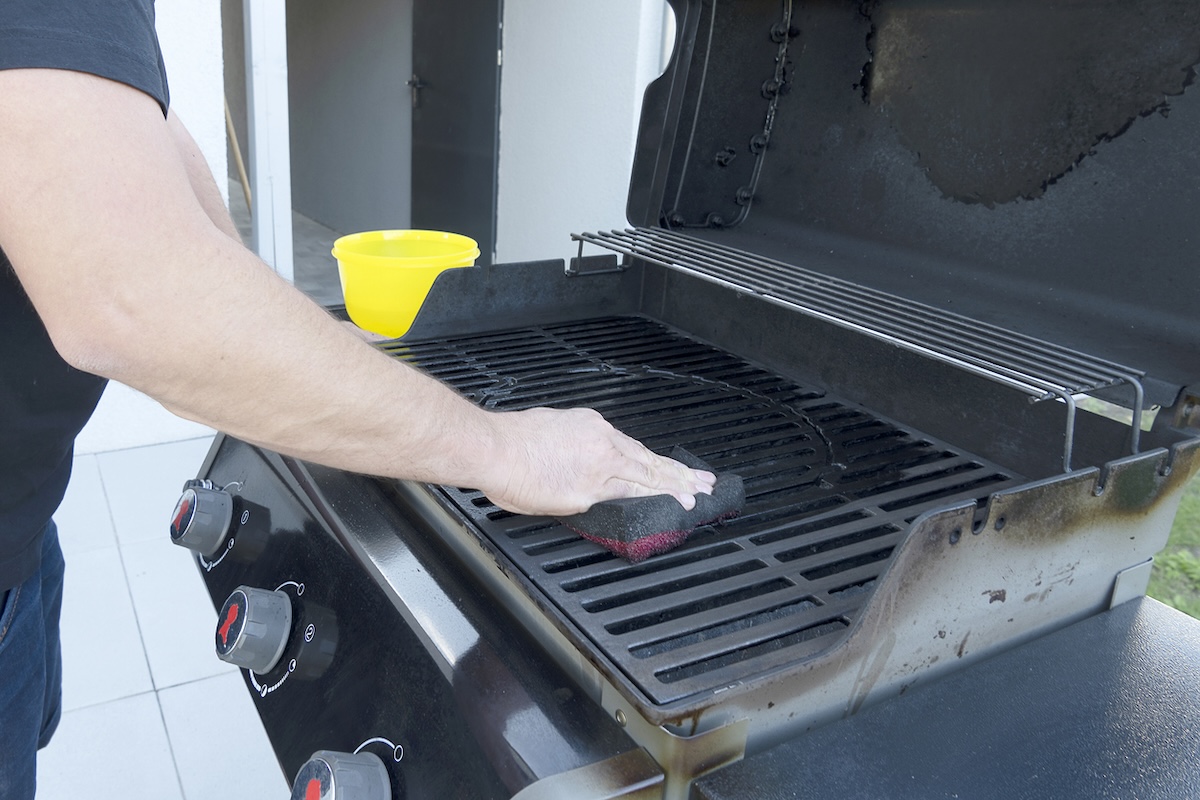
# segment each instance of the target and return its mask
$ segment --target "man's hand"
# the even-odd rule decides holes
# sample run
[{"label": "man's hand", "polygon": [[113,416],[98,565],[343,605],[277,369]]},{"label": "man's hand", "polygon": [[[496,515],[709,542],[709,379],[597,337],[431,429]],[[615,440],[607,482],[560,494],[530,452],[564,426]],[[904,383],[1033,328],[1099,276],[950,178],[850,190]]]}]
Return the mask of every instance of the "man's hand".
[{"label": "man's hand", "polygon": [[560,411],[537,407],[526,411],[494,413],[492,419],[499,446],[481,467],[486,473],[481,490],[501,508],[517,513],[563,516],[584,511],[596,503],[606,499],[671,494],[686,510],[694,507],[697,493],[712,494],[714,474],[691,469],[671,459],[657,455],[617,430],[598,413],[587,409]]}]

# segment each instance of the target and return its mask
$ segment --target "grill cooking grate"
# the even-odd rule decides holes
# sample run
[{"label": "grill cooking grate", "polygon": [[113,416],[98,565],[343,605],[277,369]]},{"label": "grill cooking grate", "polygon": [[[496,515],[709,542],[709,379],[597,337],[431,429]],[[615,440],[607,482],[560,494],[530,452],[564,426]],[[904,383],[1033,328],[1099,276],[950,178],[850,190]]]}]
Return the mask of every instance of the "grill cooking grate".
[{"label": "grill cooking grate", "polygon": [[597,649],[655,704],[666,704],[808,658],[838,642],[865,603],[912,519],[930,508],[962,500],[978,500],[1016,480],[993,465],[791,381],[643,317],[621,317],[528,328],[461,338],[387,345],[392,354],[410,360],[484,406],[497,409],[591,406],[622,430],[659,452],[680,444],[721,471],[735,472],[744,478],[748,503],[738,519],[698,530],[681,548],[635,565],[615,557],[550,519],[508,514],[477,491],[443,487],[444,494],[516,568],[579,645]]}]

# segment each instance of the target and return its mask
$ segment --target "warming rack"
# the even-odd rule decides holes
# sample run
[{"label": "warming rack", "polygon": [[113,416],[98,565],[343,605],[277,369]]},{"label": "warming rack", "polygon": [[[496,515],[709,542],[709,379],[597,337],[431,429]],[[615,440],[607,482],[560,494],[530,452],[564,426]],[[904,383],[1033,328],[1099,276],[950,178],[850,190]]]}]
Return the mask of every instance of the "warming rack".
[{"label": "warming rack", "polygon": [[667,230],[640,227],[606,232],[571,234],[579,244],[580,264],[585,243],[700,278],[869,336],[953,366],[1028,394],[1032,403],[1057,398],[1067,407],[1063,459],[1064,471],[1071,471],[1077,397],[1125,384],[1134,390],[1129,452],[1138,453],[1144,392],[1141,381],[1145,372],[1046,341],[763,256]]}]

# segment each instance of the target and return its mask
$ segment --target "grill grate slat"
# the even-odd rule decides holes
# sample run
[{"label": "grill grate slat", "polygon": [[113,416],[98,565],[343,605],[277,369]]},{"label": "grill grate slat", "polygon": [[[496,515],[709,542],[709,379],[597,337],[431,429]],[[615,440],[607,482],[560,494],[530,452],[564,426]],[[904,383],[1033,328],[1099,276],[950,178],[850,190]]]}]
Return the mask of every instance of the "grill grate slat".
[{"label": "grill grate slat", "polygon": [[385,345],[388,350],[447,381],[478,403],[503,409],[542,405],[594,407],[619,428],[659,451],[679,443],[721,471],[734,471],[744,477],[748,503],[739,518],[696,531],[681,548],[637,565],[628,564],[551,520],[513,515],[498,509],[476,490],[442,487],[442,493],[515,568],[527,590],[541,596],[540,606],[559,616],[578,645],[594,651],[654,703],[665,704],[816,655],[839,642],[871,596],[876,581],[917,514],[959,500],[976,500],[1020,480],[977,458],[789,380],[642,316],[581,321],[451,339]]}]

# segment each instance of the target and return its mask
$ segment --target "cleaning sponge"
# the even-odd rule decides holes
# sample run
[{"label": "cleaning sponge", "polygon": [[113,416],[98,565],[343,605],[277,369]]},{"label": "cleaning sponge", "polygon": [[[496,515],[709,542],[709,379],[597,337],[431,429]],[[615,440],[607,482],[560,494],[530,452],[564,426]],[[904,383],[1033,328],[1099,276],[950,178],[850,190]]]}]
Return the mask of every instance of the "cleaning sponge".
[{"label": "cleaning sponge", "polygon": [[[745,505],[745,491],[741,477],[727,473],[717,475],[712,495],[697,494],[695,508],[686,511],[672,495],[615,499],[597,503],[585,512],[560,518],[561,522],[583,537],[632,562],[638,562],[671,549],[682,543],[696,527],[735,517]],[[676,447],[665,455],[694,469],[712,471],[708,465],[681,447]]]}]

